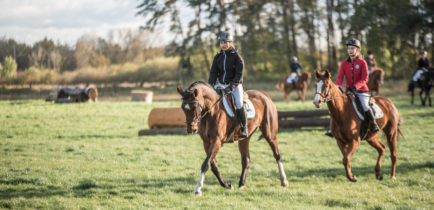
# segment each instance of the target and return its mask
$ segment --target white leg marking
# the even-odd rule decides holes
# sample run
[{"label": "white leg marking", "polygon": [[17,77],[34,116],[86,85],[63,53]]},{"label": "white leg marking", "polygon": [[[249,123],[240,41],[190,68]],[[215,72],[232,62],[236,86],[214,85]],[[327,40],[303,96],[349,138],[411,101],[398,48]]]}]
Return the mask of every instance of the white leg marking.
[{"label": "white leg marking", "polygon": [[201,196],[202,194],[201,189],[203,186],[204,179],[205,175],[206,174],[202,173],[201,174],[198,181],[197,185],[194,191],[194,194]]},{"label": "white leg marking", "polygon": [[280,177],[282,186],[288,186],[288,182],[286,176],[283,166],[284,165],[280,162],[278,162],[278,165]]},{"label": "white leg marking", "polygon": [[317,88],[316,93],[314,99],[314,103],[318,103],[320,99],[320,94],[317,93],[321,93],[322,88],[323,84],[323,80],[320,80],[317,84]]}]

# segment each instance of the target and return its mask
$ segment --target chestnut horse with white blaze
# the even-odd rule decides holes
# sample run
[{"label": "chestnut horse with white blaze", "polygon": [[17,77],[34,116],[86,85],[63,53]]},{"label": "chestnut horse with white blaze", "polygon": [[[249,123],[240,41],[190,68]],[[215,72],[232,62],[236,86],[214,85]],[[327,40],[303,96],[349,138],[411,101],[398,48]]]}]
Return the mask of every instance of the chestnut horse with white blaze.
[{"label": "chestnut horse with white blaze", "polygon": [[367,85],[372,94],[373,94],[374,90],[378,96],[380,93],[380,89],[383,84],[384,80],[384,70],[380,68],[374,68],[369,76],[369,79]]},{"label": "chestnut horse with white blaze", "polygon": [[272,150],[273,154],[278,166],[282,186],[287,186],[288,184],[281,160],[277,139],[278,125],[278,117],[276,108],[269,96],[263,92],[255,90],[250,90],[246,92],[256,111],[256,116],[248,121],[248,128],[249,134],[247,138],[242,138],[238,136],[240,128],[239,123],[234,121],[227,115],[221,102],[221,96],[211,86],[206,83],[198,81],[191,84],[187,89],[183,90],[177,86],[177,90],[182,97],[182,103],[181,107],[185,113],[187,126],[187,132],[191,134],[198,132],[203,141],[203,144],[206,156],[201,168],[201,174],[194,192],[197,195],[201,195],[205,174],[211,165],[212,171],[217,178],[221,186],[228,189],[232,189],[232,186],[225,181],[218,170],[217,163],[217,154],[224,143],[228,142],[232,132],[234,132],[233,140],[238,141],[238,146],[241,157],[242,169],[239,184],[240,189],[244,187],[250,162],[249,151],[249,145],[250,137],[259,126],[263,136],[267,141]]},{"label": "chestnut horse with white blaze", "polygon": [[[306,90],[310,82],[311,77],[311,73],[306,71],[301,74],[298,79],[295,86],[296,87],[295,89],[297,92],[299,99],[303,101],[304,103]],[[286,103],[290,103],[290,99],[289,95],[294,89],[292,84],[287,82],[287,80],[289,76],[286,76],[281,79],[279,83],[277,83],[275,87],[280,90],[284,89],[284,97],[286,101]]]},{"label": "chestnut horse with white blaze", "polygon": [[[360,144],[361,140],[360,133],[362,122],[357,115],[353,107],[351,99],[343,93],[331,80],[331,75],[329,71],[323,72],[316,72],[316,93],[313,103],[319,109],[323,103],[327,103],[328,108],[331,116],[330,128],[333,135],[336,139],[343,156],[343,164],[345,168],[348,181],[356,182],[357,178],[351,173],[350,159]],[[378,157],[375,169],[376,178],[382,181],[381,166],[383,157],[386,148],[384,144],[379,141],[378,134],[382,129],[387,138],[387,142],[390,150],[392,163],[391,178],[395,178],[397,159],[397,141],[398,133],[402,135],[399,127],[400,122],[398,110],[390,100],[384,97],[377,96],[375,98],[376,104],[382,109],[384,116],[376,121],[381,130],[374,133],[369,130],[365,138],[368,143],[378,151]]]}]

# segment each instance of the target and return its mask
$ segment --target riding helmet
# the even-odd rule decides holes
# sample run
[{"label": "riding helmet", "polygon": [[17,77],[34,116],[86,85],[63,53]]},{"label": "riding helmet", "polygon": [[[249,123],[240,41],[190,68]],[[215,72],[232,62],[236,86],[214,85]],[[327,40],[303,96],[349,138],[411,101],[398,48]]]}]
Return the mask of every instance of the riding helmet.
[{"label": "riding helmet", "polygon": [[359,40],[352,38],[354,39],[351,39],[346,42],[346,46],[350,46],[348,45],[354,46],[360,49],[361,49],[361,45]]},{"label": "riding helmet", "polygon": [[218,39],[219,41],[223,41],[232,42],[233,41],[233,37],[227,32],[221,32],[219,36],[218,35]]}]

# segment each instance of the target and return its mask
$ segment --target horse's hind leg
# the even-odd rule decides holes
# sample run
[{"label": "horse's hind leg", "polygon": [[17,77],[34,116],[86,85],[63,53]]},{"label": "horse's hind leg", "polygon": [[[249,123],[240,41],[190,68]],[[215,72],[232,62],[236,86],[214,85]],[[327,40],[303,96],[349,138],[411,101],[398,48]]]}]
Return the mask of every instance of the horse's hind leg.
[{"label": "horse's hind leg", "polygon": [[249,140],[251,139],[246,139],[238,142],[238,146],[241,156],[242,171],[241,174],[239,182],[239,189],[241,189],[245,186],[246,178],[249,167],[250,162],[249,149]]},{"label": "horse's hind leg", "polygon": [[384,155],[385,149],[385,145],[380,142],[378,138],[378,136],[374,137],[374,138],[367,141],[370,145],[376,149],[378,153],[378,157],[377,162],[375,169],[376,177],[378,180],[382,180],[383,178],[381,174],[381,166]]},{"label": "horse's hind leg", "polygon": [[395,179],[396,175],[397,155],[397,141],[398,129],[397,127],[395,128],[391,128],[387,129],[391,131],[388,132],[385,132],[385,133],[387,137],[388,146],[390,150],[391,156],[392,165],[391,172],[391,178],[394,179]]},{"label": "horse's hind leg", "polygon": [[227,189],[233,189],[232,185],[231,184],[227,184],[227,183],[223,178],[220,173],[217,166],[217,158],[216,158],[212,161],[211,162],[211,169],[214,174],[217,178],[221,186]]},{"label": "horse's hind leg", "polygon": [[281,159],[280,151],[279,150],[277,140],[277,132],[272,138],[271,132],[272,132],[270,128],[266,126],[261,126],[261,130],[264,137],[266,139],[270,146],[273,152],[273,156],[275,157],[276,163],[277,161],[280,177],[282,187],[283,186],[288,186],[288,182],[286,178],[286,176]]}]

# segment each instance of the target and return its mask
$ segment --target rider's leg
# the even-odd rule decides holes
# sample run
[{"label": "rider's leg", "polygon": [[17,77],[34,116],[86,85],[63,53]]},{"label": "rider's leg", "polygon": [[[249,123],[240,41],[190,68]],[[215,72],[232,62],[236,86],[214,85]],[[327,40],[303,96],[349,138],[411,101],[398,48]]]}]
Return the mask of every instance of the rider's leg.
[{"label": "rider's leg", "polygon": [[244,92],[243,89],[242,84],[239,84],[232,92],[232,94],[234,98],[236,109],[236,113],[241,125],[241,128],[240,137],[246,138],[248,136],[247,119],[247,115],[243,105],[243,96]]},{"label": "rider's leg", "polygon": [[375,132],[379,130],[379,128],[375,120],[373,113],[371,109],[369,109],[369,96],[366,96],[362,93],[358,94],[357,95],[362,105],[364,111],[365,116],[365,118],[366,116],[370,123],[370,128],[372,132]]},{"label": "rider's leg", "polygon": [[418,69],[413,76],[412,79],[413,82],[417,82],[417,81],[420,77],[423,72],[423,70],[419,69]]}]

